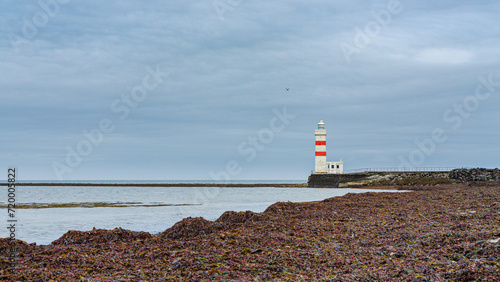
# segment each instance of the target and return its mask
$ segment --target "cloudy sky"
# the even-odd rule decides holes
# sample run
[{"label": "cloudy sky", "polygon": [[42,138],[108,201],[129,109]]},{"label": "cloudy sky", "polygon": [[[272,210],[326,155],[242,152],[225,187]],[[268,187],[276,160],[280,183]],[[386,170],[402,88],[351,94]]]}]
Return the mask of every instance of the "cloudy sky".
[{"label": "cloudy sky", "polygon": [[434,1],[387,0],[357,1],[350,0],[284,1],[213,0],[205,1],[96,1],[64,0],[14,1],[5,1],[0,13],[0,86],[1,104],[0,161],[7,175],[7,167],[18,167],[20,180],[90,180],[117,179],[130,180],[221,179],[306,179],[314,167],[314,131],[320,119],[325,121],[327,132],[327,154],[329,162],[343,159],[346,170],[368,167],[498,167],[500,152],[500,2],[452,0]]}]

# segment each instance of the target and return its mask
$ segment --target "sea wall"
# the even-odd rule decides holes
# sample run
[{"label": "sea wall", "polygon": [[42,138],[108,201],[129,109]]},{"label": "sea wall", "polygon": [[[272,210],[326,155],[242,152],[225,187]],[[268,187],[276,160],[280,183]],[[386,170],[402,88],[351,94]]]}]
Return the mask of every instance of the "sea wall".
[{"label": "sea wall", "polygon": [[445,171],[439,172],[432,171],[422,172],[370,172],[346,174],[311,174],[308,179],[308,187],[320,188],[321,187],[334,188],[353,187],[372,186],[379,185],[383,186],[388,185],[394,185],[403,186],[407,185],[416,186],[414,185],[429,186],[453,183],[464,183],[482,181],[496,181],[500,180],[500,171],[498,168],[492,169],[476,168],[470,169],[455,169],[449,172]]},{"label": "sea wall", "polygon": [[321,187],[330,188],[357,187],[379,185],[434,185],[447,183],[451,183],[451,181],[448,177],[448,172],[366,172],[362,173],[342,174],[311,174],[308,179],[308,187],[319,188]]},{"label": "sea wall", "polygon": [[364,181],[369,177],[369,173],[356,173],[354,174],[311,174],[308,179],[308,187],[315,188],[323,188],[321,187],[330,188],[339,188],[339,185],[343,183],[356,182]]}]

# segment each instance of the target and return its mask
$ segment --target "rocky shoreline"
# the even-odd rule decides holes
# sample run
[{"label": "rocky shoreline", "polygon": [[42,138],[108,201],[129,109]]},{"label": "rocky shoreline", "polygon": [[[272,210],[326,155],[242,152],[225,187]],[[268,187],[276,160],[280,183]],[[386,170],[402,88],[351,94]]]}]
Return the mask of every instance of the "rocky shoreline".
[{"label": "rocky shoreline", "polygon": [[312,174],[308,180],[308,187],[352,188],[357,188],[375,186],[431,186],[447,184],[467,183],[481,181],[500,181],[500,170],[497,168],[493,169],[477,168],[473,169],[455,169],[448,172],[446,171],[440,172],[436,171],[420,172],[366,172],[347,174]]},{"label": "rocky shoreline", "polygon": [[[17,266],[12,274],[8,272],[6,257],[1,258],[0,278],[13,281],[250,281],[316,280],[321,281],[409,281],[462,281],[481,280],[492,281],[500,279],[500,180],[435,186],[405,186],[413,192],[349,194],[317,202],[303,203],[278,202],[261,213],[245,212],[227,212],[214,222],[199,218],[186,218],[163,232],[155,235],[144,232],[134,232],[119,228],[112,230],[70,231],[50,245],[42,246],[16,241]],[[9,239],[0,239],[0,250],[2,255],[8,252]]]},{"label": "rocky shoreline", "polygon": [[476,168],[474,169],[456,169],[449,172],[448,177],[450,179],[455,183],[467,183],[481,181],[500,181],[500,169],[496,168],[494,169]]}]

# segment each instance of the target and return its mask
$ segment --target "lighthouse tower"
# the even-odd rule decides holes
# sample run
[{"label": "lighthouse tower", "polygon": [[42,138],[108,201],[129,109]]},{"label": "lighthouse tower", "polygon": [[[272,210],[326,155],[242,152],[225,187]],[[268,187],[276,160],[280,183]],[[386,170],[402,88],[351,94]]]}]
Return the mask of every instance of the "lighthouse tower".
[{"label": "lighthouse tower", "polygon": [[318,129],[315,130],[315,136],[316,140],[315,147],[315,173],[318,174],[328,173],[329,174],[343,174],[343,162],[341,158],[339,162],[327,162],[326,155],[326,136],[327,134],[323,120],[318,123]]},{"label": "lighthouse tower", "polygon": [[327,133],[325,129],[323,120],[321,120],[318,124],[318,129],[315,130],[315,136],[316,140],[315,145],[315,172],[316,174],[321,173],[327,173],[326,149],[326,137]]}]

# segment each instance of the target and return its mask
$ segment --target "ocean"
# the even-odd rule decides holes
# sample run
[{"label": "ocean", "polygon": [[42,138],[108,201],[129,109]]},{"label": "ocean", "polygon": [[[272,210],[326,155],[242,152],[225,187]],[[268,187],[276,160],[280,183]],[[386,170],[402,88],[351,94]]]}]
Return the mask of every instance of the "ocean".
[{"label": "ocean", "polygon": [[[250,188],[186,187],[132,187],[116,186],[110,187],[88,186],[16,186],[16,205],[26,205],[31,208],[19,208],[15,210],[16,218],[16,238],[30,243],[49,244],[70,230],[88,231],[94,229],[112,229],[119,227],[135,231],[146,231],[153,234],[163,231],[182,219],[188,217],[202,217],[208,220],[215,220],[226,211],[245,211],[262,212],[269,206],[276,202],[297,202],[320,201],[331,197],[344,195],[348,193],[383,192],[383,190],[353,189],[295,188],[254,187]],[[81,181],[85,183],[114,183],[118,184],[137,183],[211,183],[214,181]],[[304,181],[255,181],[237,181],[231,182],[242,184],[271,183],[300,183]],[[0,237],[5,238],[9,236],[7,228],[1,228]],[[54,208],[33,208],[37,206],[55,206],[53,205],[66,206]],[[6,200],[1,202],[2,206],[6,205]],[[5,215],[5,225],[9,218]]]}]

